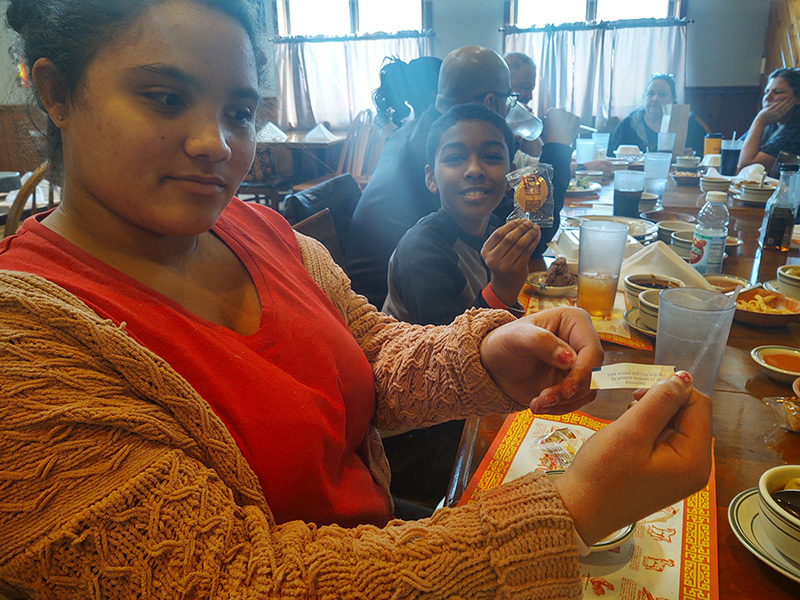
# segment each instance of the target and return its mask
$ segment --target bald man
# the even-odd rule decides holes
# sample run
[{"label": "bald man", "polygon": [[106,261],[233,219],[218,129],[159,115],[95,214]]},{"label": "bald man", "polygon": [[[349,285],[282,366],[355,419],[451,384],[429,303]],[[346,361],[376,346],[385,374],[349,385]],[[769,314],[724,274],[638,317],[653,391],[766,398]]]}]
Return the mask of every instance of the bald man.
[{"label": "bald man", "polygon": [[[438,196],[430,192],[425,184],[426,146],[427,135],[434,121],[453,106],[473,102],[481,102],[505,118],[514,102],[508,66],[495,51],[477,46],[469,46],[453,51],[445,57],[440,71],[436,104],[396,131],[386,144],[373,174],[356,208],[349,231],[346,247],[346,269],[355,291],[366,296],[372,304],[380,308],[387,294],[387,275],[389,259],[401,236],[421,218],[440,208]],[[570,133],[574,116],[574,138],[577,133],[577,117],[563,111],[546,117],[544,138],[546,143],[540,161],[552,164],[557,173],[554,190],[559,211],[569,179]],[[557,220],[554,228],[542,231],[542,240],[535,254],[540,256],[559,225]],[[566,176],[563,168],[566,160]]]}]

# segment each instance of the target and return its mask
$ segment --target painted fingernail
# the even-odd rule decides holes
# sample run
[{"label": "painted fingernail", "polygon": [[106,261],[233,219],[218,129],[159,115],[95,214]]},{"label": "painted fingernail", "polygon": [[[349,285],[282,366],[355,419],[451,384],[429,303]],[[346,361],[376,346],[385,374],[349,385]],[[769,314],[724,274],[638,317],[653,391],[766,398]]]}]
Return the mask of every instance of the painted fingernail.
[{"label": "painted fingernail", "polygon": [[673,377],[680,379],[684,385],[689,385],[692,381],[692,377],[688,372],[684,371],[679,371],[675,373],[674,372]]},{"label": "painted fingernail", "polygon": [[574,356],[571,350],[564,348],[558,353],[557,357],[560,363],[568,366],[572,364]]}]

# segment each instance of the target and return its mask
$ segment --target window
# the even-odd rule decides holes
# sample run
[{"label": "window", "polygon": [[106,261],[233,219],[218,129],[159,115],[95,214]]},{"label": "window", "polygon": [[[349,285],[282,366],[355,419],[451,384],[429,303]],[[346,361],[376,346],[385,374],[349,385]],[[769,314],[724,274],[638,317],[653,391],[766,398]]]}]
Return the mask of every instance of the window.
[{"label": "window", "polygon": [[679,16],[681,0],[561,0],[557,2],[550,0],[506,0],[508,8],[508,23],[522,28],[533,27],[541,27],[548,24],[556,25],[581,21],[610,21],[628,19],[653,18],[664,18],[672,16]]},{"label": "window", "polygon": [[385,0],[275,0],[279,35],[284,36],[340,36],[381,32],[390,33],[408,30],[420,30],[428,28],[423,18],[423,5],[426,0],[393,0],[389,9]]}]

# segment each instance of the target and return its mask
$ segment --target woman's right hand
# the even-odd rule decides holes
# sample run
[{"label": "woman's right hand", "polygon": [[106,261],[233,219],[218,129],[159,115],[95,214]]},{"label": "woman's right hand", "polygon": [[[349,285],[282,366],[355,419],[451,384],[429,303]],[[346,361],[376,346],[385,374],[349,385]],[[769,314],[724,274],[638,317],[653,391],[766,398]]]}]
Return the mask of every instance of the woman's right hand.
[{"label": "woman's right hand", "polygon": [[690,375],[684,371],[657,383],[645,392],[634,394],[639,399],[622,416],[590,437],[579,451],[570,467],[554,483],[573,519],[577,531],[589,546],[616,530],[651,514],[684,498],[705,486],[710,475],[712,418],[710,398],[693,389]]}]

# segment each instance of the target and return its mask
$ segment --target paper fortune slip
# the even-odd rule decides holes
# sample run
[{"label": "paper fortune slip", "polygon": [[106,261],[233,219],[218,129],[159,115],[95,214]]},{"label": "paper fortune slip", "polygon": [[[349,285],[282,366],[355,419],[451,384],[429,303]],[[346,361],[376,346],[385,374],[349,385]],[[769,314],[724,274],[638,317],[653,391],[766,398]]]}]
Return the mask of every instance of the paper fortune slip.
[{"label": "paper fortune slip", "polygon": [[633,363],[618,363],[611,365],[607,365],[593,371],[590,389],[634,389],[651,387],[655,383],[672,375],[675,371],[675,366],[659,365],[652,365]]}]

